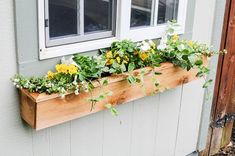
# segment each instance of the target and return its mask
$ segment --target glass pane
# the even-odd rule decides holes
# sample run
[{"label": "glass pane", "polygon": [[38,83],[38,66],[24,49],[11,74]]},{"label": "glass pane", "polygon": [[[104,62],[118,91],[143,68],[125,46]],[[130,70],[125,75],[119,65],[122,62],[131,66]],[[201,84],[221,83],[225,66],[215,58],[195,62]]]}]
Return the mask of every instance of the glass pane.
[{"label": "glass pane", "polygon": [[166,21],[177,20],[178,10],[178,6],[179,0],[159,0],[158,15],[158,24],[162,24],[168,22]]},{"label": "glass pane", "polygon": [[50,38],[63,36],[72,35],[76,35],[78,31],[77,28],[77,0],[49,0],[49,24]]},{"label": "glass pane", "polygon": [[105,31],[112,30],[112,0],[84,0],[84,29],[85,33],[89,32],[100,31]]},{"label": "glass pane", "polygon": [[131,13],[131,27],[143,26],[147,26],[151,25],[152,6],[153,0],[132,0]]}]

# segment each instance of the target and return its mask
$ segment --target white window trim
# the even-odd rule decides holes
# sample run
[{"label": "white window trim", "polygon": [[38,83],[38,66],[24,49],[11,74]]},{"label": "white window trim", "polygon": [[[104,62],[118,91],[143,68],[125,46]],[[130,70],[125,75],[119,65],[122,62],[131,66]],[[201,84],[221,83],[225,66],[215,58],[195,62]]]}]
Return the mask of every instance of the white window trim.
[{"label": "white window trim", "polygon": [[[40,60],[63,56],[68,55],[95,50],[102,48],[109,47],[111,43],[118,40],[129,39],[136,42],[146,39],[153,39],[160,38],[165,32],[166,28],[166,24],[157,25],[157,18],[158,0],[156,0],[155,7],[155,19],[153,22],[153,26],[147,27],[141,27],[132,29],[130,28],[131,0],[117,0],[116,31],[116,36],[108,38],[89,41],[58,46],[52,47],[46,47],[45,25],[44,18],[45,15],[44,0],[38,0],[38,24],[39,46],[39,58]],[[179,0],[178,17],[177,21],[180,25],[175,33],[179,34],[183,34],[185,30],[185,26],[187,9],[187,4],[188,0]]]}]

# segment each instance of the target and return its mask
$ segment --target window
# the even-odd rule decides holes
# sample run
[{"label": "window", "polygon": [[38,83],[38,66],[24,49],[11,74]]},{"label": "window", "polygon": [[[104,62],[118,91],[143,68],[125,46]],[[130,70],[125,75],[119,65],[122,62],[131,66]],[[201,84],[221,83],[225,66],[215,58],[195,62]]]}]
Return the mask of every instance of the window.
[{"label": "window", "polygon": [[116,40],[129,39],[136,41],[140,41],[146,39],[152,39],[161,37],[165,31],[167,21],[175,19],[181,25],[177,31],[178,34],[183,33],[185,24],[186,14],[187,0],[40,0],[38,3],[38,15],[39,45],[40,59],[44,59],[66,55],[73,54],[73,53],[90,51],[102,48],[109,47],[112,42]]},{"label": "window", "polygon": [[179,0],[159,0],[158,13],[158,24],[166,23],[167,21],[171,20],[175,20],[177,19],[178,7]]},{"label": "window", "polygon": [[113,31],[114,25],[114,4],[112,0],[47,0],[47,4],[48,12],[46,12],[46,21],[48,24],[46,29],[47,39],[47,46],[52,46],[71,43],[97,39],[113,36],[114,35]]},{"label": "window", "polygon": [[131,11],[131,27],[145,26],[149,26],[153,24],[153,3],[154,5],[153,0],[132,0]]}]

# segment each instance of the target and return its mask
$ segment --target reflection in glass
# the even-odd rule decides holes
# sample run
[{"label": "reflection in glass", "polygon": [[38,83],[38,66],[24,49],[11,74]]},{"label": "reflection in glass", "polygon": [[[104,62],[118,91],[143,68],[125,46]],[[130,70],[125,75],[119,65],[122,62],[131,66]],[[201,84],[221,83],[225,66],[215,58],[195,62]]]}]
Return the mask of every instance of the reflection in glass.
[{"label": "reflection in glass", "polygon": [[70,35],[76,35],[78,31],[77,28],[77,0],[49,0],[49,34],[50,38],[65,36]]},{"label": "reflection in glass", "polygon": [[112,30],[112,0],[84,0],[84,29],[85,33],[90,32],[99,31],[103,31]]},{"label": "reflection in glass", "polygon": [[130,25],[131,27],[146,26],[150,26],[152,21],[151,22],[152,10],[152,6],[153,0],[132,0],[131,13],[131,21]]},{"label": "reflection in glass", "polygon": [[178,12],[178,8],[179,0],[159,0],[158,13],[158,24],[162,24],[168,22],[166,21],[177,20]]}]

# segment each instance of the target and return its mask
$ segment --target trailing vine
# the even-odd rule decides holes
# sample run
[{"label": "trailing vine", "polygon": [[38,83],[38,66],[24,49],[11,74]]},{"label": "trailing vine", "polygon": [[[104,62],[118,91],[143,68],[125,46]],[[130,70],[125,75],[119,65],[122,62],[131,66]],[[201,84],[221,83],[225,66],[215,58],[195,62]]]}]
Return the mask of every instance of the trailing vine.
[{"label": "trailing vine", "polygon": [[[115,74],[128,73],[127,80],[130,85],[140,84],[144,92],[144,76],[146,72],[143,67],[150,67],[153,69],[160,66],[164,62],[169,62],[188,71],[194,68],[198,69],[197,77],[205,77],[211,71],[203,65],[203,60],[217,54],[223,54],[227,51],[217,52],[213,51],[209,46],[194,41],[190,41],[182,39],[174,32],[174,28],[178,26],[175,21],[172,22],[168,22],[168,28],[164,36],[155,42],[151,40],[143,40],[145,41],[135,43],[130,40],[117,41],[112,43],[111,47],[104,49],[100,49],[98,56],[84,56],[77,54],[67,60],[62,58],[61,63],[56,65],[54,71],[48,71],[47,75],[43,77],[33,77],[29,78],[19,75],[13,76],[12,81],[17,88],[23,88],[27,89],[31,92],[45,93],[49,94],[58,93],[63,98],[67,92],[74,92],[77,96],[81,92],[89,92],[90,96],[89,100],[91,104],[91,110],[94,108],[96,103],[105,100],[113,93],[103,88],[109,84],[107,79],[100,82],[101,78]],[[157,91],[160,91],[160,84],[157,80],[157,76],[161,74],[152,70],[150,74],[152,74],[152,79]],[[94,82],[98,83],[102,91],[96,98],[93,94]],[[113,115],[117,115],[118,113],[114,106],[108,102],[103,106],[109,109]],[[207,88],[213,81],[208,79],[203,86],[203,88]],[[137,75],[132,72],[137,69],[141,69]]]}]

